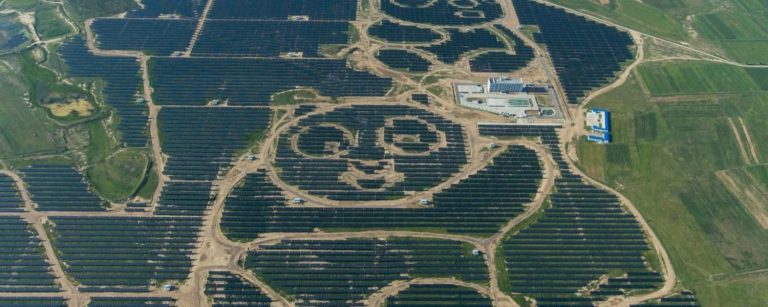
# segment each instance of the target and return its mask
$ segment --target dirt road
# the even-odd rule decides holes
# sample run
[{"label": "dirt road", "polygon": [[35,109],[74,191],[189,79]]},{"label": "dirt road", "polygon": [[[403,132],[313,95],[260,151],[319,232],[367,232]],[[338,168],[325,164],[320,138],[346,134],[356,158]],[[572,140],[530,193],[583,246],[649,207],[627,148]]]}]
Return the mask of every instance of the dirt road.
[{"label": "dirt road", "polygon": [[189,57],[204,26],[207,20],[207,17],[212,7],[215,0],[207,0],[206,4],[199,18],[196,26],[192,36],[191,37],[189,44],[182,56],[185,57]]},{"label": "dirt road", "polygon": [[[489,296],[491,296],[488,288],[473,283],[469,283],[454,279],[446,278],[418,278],[406,281],[395,281],[386,287],[381,289],[372,295],[366,300],[363,302],[368,306],[377,307],[384,306],[386,300],[390,297],[396,296],[398,293],[407,289],[412,285],[453,285],[473,289],[482,294]],[[503,305],[494,305],[498,307]]]}]

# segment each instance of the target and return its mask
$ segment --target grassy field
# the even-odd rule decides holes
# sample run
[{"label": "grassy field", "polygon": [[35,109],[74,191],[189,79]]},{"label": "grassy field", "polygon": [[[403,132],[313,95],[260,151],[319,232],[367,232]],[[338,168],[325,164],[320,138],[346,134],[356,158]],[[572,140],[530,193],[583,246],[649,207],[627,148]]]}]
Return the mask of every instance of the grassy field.
[{"label": "grassy field", "polygon": [[62,18],[60,14],[59,7],[55,5],[45,5],[38,9],[35,14],[35,27],[41,40],[44,40],[68,35],[74,33],[74,29],[65,21]]},{"label": "grassy field", "polygon": [[306,103],[316,102],[319,96],[316,90],[312,89],[295,89],[276,93],[271,96],[271,105],[286,105]]},{"label": "grassy field", "polygon": [[38,5],[41,1],[42,0],[6,0],[3,5],[6,7],[14,9],[27,10],[31,9]]},{"label": "grassy field", "polygon": [[32,107],[27,101],[29,87],[26,77],[19,73],[19,68],[26,59],[19,56],[4,56],[0,65],[0,102],[0,158],[8,159],[33,154],[47,154],[61,152],[64,148],[64,140],[62,134],[62,128],[58,126],[49,119],[44,110]]},{"label": "grassy field", "polygon": [[714,1],[704,0],[650,0],[646,1],[626,0],[610,0],[610,4],[604,5],[594,0],[550,0],[551,2],[584,12],[589,13],[642,32],[677,42],[681,41],[743,63],[768,63],[768,28],[765,23],[765,13],[768,6],[765,1],[755,0]]},{"label": "grassy field", "polygon": [[[755,177],[765,178],[765,170],[742,158],[742,146],[737,140],[728,120],[744,119],[760,160],[764,164],[768,155],[768,128],[764,117],[768,112],[768,94],[761,91],[749,73],[740,69],[714,64],[685,62],[661,64],[643,64],[626,84],[593,101],[590,106],[607,108],[612,111],[615,142],[607,147],[580,141],[577,145],[581,167],[590,175],[614,187],[631,199],[649,222],[668,250],[682,286],[693,289],[704,306],[763,306],[768,299],[768,276],[755,272],[768,267],[768,232],[744,206],[741,202],[717,176],[717,172],[754,168]],[[700,92],[729,94],[721,96],[704,97],[687,95]],[[722,84],[711,81],[718,76],[731,76]],[[653,99],[662,96],[673,100]]]},{"label": "grassy field", "polygon": [[102,121],[93,121],[88,123],[90,142],[84,153],[87,160],[88,169],[86,173],[86,177],[98,193],[103,197],[114,202],[121,202],[138,190],[144,178],[149,159],[145,149],[133,148],[123,149],[116,147],[115,141],[107,133]]},{"label": "grassy field", "polygon": [[148,161],[148,157],[143,149],[128,149],[117,152],[103,161],[91,165],[87,171],[86,174],[96,191],[102,196],[112,201],[117,201],[124,200],[135,192],[142,181]]},{"label": "grassy field", "polygon": [[139,189],[136,192],[136,196],[149,200],[153,197],[155,191],[159,183],[159,179],[155,169],[154,168],[149,171],[146,177]]},{"label": "grassy field", "polygon": [[667,9],[656,7],[652,5],[644,4],[634,0],[611,0],[609,5],[602,5],[598,1],[590,0],[551,0],[550,2],[574,9],[579,11],[598,15],[616,23],[647,33],[654,35],[676,40],[685,40],[688,36],[684,27],[678,20],[672,18],[668,8]]},{"label": "grassy field", "polygon": [[719,43],[727,55],[734,60],[746,63],[763,63],[768,64],[768,29],[765,22],[765,12],[768,6],[764,1],[756,0],[733,0],[722,6],[726,9],[721,9],[697,16],[693,20],[692,27],[704,38]]},{"label": "grassy field", "polygon": [[81,22],[87,19],[97,17],[110,16],[129,11],[138,7],[138,4],[132,0],[70,0],[65,2],[65,8],[69,15]]},{"label": "grassy field", "polygon": [[644,82],[652,96],[682,95],[686,94],[693,95],[728,93],[741,93],[759,90],[760,86],[753,79],[748,72],[741,68],[725,64],[716,64],[692,61],[676,62],[672,64],[665,62],[645,64],[638,68]]}]

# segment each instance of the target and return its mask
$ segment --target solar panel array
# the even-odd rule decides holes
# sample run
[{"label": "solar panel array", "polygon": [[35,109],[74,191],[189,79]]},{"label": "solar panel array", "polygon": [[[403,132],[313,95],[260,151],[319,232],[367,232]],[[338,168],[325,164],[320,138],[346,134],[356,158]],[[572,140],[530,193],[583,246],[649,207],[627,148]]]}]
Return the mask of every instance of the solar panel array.
[{"label": "solar panel array", "polygon": [[428,95],[423,93],[415,93],[411,95],[411,100],[412,100],[419,103],[424,105],[428,105],[430,101],[430,99]]},{"label": "solar panel array", "polygon": [[234,157],[262,134],[269,124],[271,117],[271,109],[259,107],[236,108],[222,107],[163,107],[158,116],[158,127],[162,136],[161,141],[163,152],[169,156],[163,172],[173,180],[209,181],[216,179],[219,172],[230,166]]},{"label": "solar panel array", "polygon": [[416,277],[452,277],[469,282],[484,283],[488,280],[487,268],[482,257],[465,253],[465,242],[403,238],[391,238],[387,240],[373,239],[356,239],[329,241],[309,240],[287,240],[275,245],[265,246],[249,252],[243,265],[275,288],[296,298],[296,306],[364,306],[360,301],[396,280],[409,280]]},{"label": "solar panel array", "polygon": [[163,187],[159,201],[155,210],[155,214],[160,215],[185,216],[198,216],[202,217],[206,212],[209,202],[213,200],[214,196],[211,190],[211,183],[207,181],[201,182],[169,181]]},{"label": "solar panel array", "polygon": [[87,307],[171,307],[176,306],[175,299],[167,297],[93,297]]},{"label": "solar panel array", "polygon": [[271,299],[259,290],[260,289],[241,277],[228,271],[210,271],[204,291],[206,296],[211,300],[211,306],[216,307],[242,306],[265,307],[269,307],[271,303]]},{"label": "solar panel array", "polygon": [[198,18],[201,14],[205,5],[208,0],[142,0],[141,3],[143,7],[130,11],[126,15],[127,18],[155,18],[163,16],[172,16],[180,18]]},{"label": "solar panel array", "polygon": [[[7,293],[34,292],[59,292],[60,288],[55,280],[55,276],[50,271],[50,265],[46,260],[43,254],[42,245],[37,235],[23,219],[17,216],[0,216],[0,253],[0,292]],[[1,301],[0,305],[8,307]]]},{"label": "solar panel array", "polygon": [[88,51],[85,40],[78,36],[62,44],[59,48],[59,54],[68,67],[67,71],[71,76],[89,78],[102,78],[106,84],[102,91],[107,104],[114,108],[119,120],[117,124],[121,139],[127,146],[136,147],[145,147],[148,141],[148,135],[146,131],[148,124],[147,105],[136,102],[140,95],[142,82],[137,59],[130,57],[104,57],[96,56]]},{"label": "solar panel array", "polygon": [[294,111],[294,116],[297,117],[302,116],[315,111],[317,107],[315,105],[309,104],[303,104],[298,106],[297,106],[295,110]]},{"label": "solar panel array", "polygon": [[429,43],[440,39],[443,37],[437,32],[428,28],[422,28],[415,26],[399,24],[385,19],[380,23],[370,26],[368,30],[369,35],[391,43]]},{"label": "solar panel array", "polygon": [[[624,295],[629,291],[656,289],[663,281],[662,275],[647,268],[643,254],[649,250],[649,246],[639,225],[634,216],[624,210],[616,196],[583,181],[580,176],[571,172],[559,149],[557,136],[554,126],[480,125],[480,134],[508,137],[540,137],[545,145],[549,146],[554,160],[560,168],[561,176],[555,180],[555,192],[550,195],[551,205],[536,222],[505,240],[503,246],[506,266],[512,291],[535,297],[539,306],[589,305],[612,296]],[[622,276],[608,278],[608,282],[585,294],[576,294],[591,283],[606,274],[617,271],[628,273]]]},{"label": "solar panel array", "polygon": [[497,19],[503,16],[501,5],[497,2],[493,0],[477,0],[470,3],[451,0],[381,0],[381,10],[386,14],[395,18],[402,20],[419,23],[452,26],[463,26],[484,23]]},{"label": "solar panel array", "polygon": [[193,56],[247,56],[276,57],[285,52],[302,52],[304,57],[319,57],[319,45],[332,44],[346,44],[349,39],[349,23],[345,21],[304,21],[300,22],[294,21],[234,20],[208,20],[205,25],[192,51]]},{"label": "solar panel array", "polygon": [[272,94],[296,88],[297,86],[314,87],[324,96],[384,96],[392,86],[392,79],[379,77],[367,72],[355,70],[347,66],[346,60],[305,59],[301,60],[275,59],[182,58],[152,58],[151,63],[151,76],[155,102],[161,104],[188,105],[202,105],[213,99],[228,99],[230,105],[267,105]]},{"label": "solar panel array", "polygon": [[[279,137],[275,162],[275,166],[281,169],[281,179],[311,194],[322,196],[336,200],[348,201],[383,200],[401,197],[408,191],[421,191],[438,184],[458,172],[467,161],[464,134],[461,126],[442,117],[421,109],[399,106],[354,105],[356,106],[338,108],[331,112],[311,116],[302,120]],[[383,145],[377,142],[377,130],[385,128],[387,119],[403,116],[416,117],[434,126],[445,135],[446,146],[440,147],[426,155],[411,156],[386,153]],[[324,124],[335,124],[356,131],[357,145],[350,147],[348,153],[336,158],[306,156],[292,147],[290,139],[297,135],[299,146],[317,146],[321,152],[327,143],[339,142],[338,134],[304,134],[303,129]],[[360,161],[378,161],[378,166],[371,173],[384,170],[388,165],[390,159],[398,172],[404,174],[404,179],[389,186],[378,189],[360,189],[338,178],[350,169],[350,164],[357,164],[357,169],[366,168],[360,165]],[[421,135],[430,133],[425,125],[421,130],[415,130],[409,133]]]},{"label": "solar panel array", "polygon": [[92,23],[91,28],[96,35],[97,47],[104,50],[128,50],[141,51],[148,54],[162,56],[185,51],[194,32],[198,20],[188,19],[135,19],[113,18],[98,18]]},{"label": "solar panel array", "polygon": [[78,287],[81,292],[141,292],[148,291],[153,282],[164,281],[185,280],[189,273],[197,243],[198,233],[202,225],[202,220],[198,218],[168,217],[79,217],[51,217],[54,226],[52,242],[60,254],[60,260],[67,274],[78,282]]},{"label": "solar panel array", "polygon": [[236,241],[251,240],[262,234],[272,232],[312,232],[317,228],[325,230],[342,229],[370,230],[374,229],[440,231],[459,234],[488,235],[495,233],[499,227],[522,212],[523,204],[531,202],[542,176],[538,158],[532,150],[519,146],[511,146],[493,159],[492,164],[456,184],[434,195],[432,206],[423,208],[317,208],[286,205],[287,201],[279,188],[274,185],[264,171],[248,174],[241,185],[237,187],[229,194],[224,207],[220,226],[224,234]]},{"label": "solar panel array", "polygon": [[[270,117],[269,108],[187,107],[163,107],[158,117],[163,149],[168,156],[165,172],[171,179],[164,187],[154,217],[52,217],[55,247],[61,252],[61,259],[68,275],[77,281],[81,292],[143,292],[162,285],[157,282],[169,282],[185,280],[189,273],[198,243],[198,235],[203,223],[202,216],[210,203],[212,182],[220,171],[231,163],[236,153],[243,149],[267,127]],[[155,304],[167,304],[155,300]]]},{"label": "solar panel array", "polygon": [[418,284],[411,285],[406,289],[387,299],[386,306],[390,307],[403,306],[437,307],[444,306],[489,307],[493,306],[491,299],[488,297],[479,293],[474,289],[452,285],[430,284]]},{"label": "solar panel array", "polygon": [[311,20],[351,21],[356,19],[357,0],[284,0],[279,2],[277,6],[275,0],[216,0],[213,8],[207,18],[216,19],[248,19],[271,20],[286,20],[291,16],[307,16]]},{"label": "solar panel array", "polygon": [[24,211],[24,204],[22,199],[20,195],[15,181],[10,177],[0,173],[0,212],[19,212]]},{"label": "solar panel array", "polygon": [[91,191],[82,174],[76,170],[68,166],[62,165],[52,165],[38,164],[21,169],[25,183],[26,182],[32,201],[37,204],[37,211],[105,211],[101,199]]},{"label": "solar panel array", "polygon": [[534,39],[539,43],[545,44],[552,60],[569,102],[576,103],[582,97],[586,96],[588,91],[605,84],[621,70],[621,64],[634,58],[630,49],[633,43],[629,35],[616,29],[561,10],[532,0],[512,0],[519,20],[521,24],[538,26],[540,33],[534,33]]},{"label": "solar panel array", "polygon": [[5,296],[0,298],[0,306],[17,307],[66,307],[68,302],[62,297],[15,297]]},{"label": "solar panel array", "polygon": [[448,29],[449,39],[445,42],[427,47],[420,47],[418,48],[435,54],[439,60],[447,64],[451,64],[459,60],[465,53],[482,49],[499,49],[506,50],[507,46],[502,39],[487,29],[482,28],[465,31],[457,29]]},{"label": "solar panel array", "polygon": [[427,72],[431,63],[420,55],[418,53],[404,49],[384,49],[377,52],[376,58],[383,63],[391,68],[405,70],[409,72]]},{"label": "solar panel array", "polygon": [[535,57],[533,49],[527,45],[516,35],[506,27],[499,25],[494,25],[494,28],[502,32],[514,45],[514,55],[504,51],[492,51],[486,52],[474,57],[470,61],[470,67],[473,72],[489,72],[493,73],[508,72],[512,72],[526,67]]}]

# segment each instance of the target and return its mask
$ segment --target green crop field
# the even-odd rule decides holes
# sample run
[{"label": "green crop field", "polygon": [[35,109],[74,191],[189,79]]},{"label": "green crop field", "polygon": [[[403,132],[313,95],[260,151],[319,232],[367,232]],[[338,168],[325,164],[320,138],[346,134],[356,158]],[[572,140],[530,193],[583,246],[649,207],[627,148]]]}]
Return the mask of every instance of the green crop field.
[{"label": "green crop field", "polygon": [[[624,85],[591,102],[590,106],[607,108],[612,111],[615,143],[607,147],[580,141],[577,145],[580,165],[587,173],[616,188],[631,199],[651,225],[669,252],[682,287],[692,288],[704,306],[727,306],[738,300],[741,306],[763,306],[768,297],[768,277],[754,272],[768,267],[768,230],[760,225],[740,201],[717,176],[718,171],[746,168],[754,169],[755,177],[765,178],[765,169],[748,165],[740,153],[740,148],[728,119],[743,118],[762,163],[768,156],[768,130],[764,116],[768,110],[768,94],[762,92],[751,76],[760,75],[764,72],[747,72],[739,68],[700,62],[665,63],[643,64]],[[653,95],[677,96],[675,102],[653,102],[652,97],[643,92],[643,81]],[[731,96],[706,98],[686,94],[734,92]],[[731,76],[722,83],[713,82],[718,76]]]},{"label": "green crop field", "polygon": [[644,83],[652,96],[691,95],[730,93],[741,93],[758,90],[761,88],[746,71],[737,67],[725,64],[715,64],[691,61],[670,63],[666,62],[654,63],[642,65],[638,69]]}]

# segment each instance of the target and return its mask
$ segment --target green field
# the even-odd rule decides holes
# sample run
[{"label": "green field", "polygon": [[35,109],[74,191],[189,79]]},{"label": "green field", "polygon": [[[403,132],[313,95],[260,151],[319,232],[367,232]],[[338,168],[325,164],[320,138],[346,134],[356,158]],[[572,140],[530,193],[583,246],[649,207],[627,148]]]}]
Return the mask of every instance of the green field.
[{"label": "green field", "polygon": [[295,89],[276,93],[271,97],[271,105],[286,105],[306,103],[316,102],[319,97],[316,90],[310,89]]},{"label": "green field", "polygon": [[62,19],[59,7],[54,5],[46,5],[37,10],[35,16],[35,27],[41,40],[49,39],[68,35],[73,33],[74,29],[64,20]]},{"label": "green field", "polygon": [[132,195],[137,189],[143,178],[147,164],[149,160],[144,150],[138,149],[126,149],[113,154],[103,161],[95,163],[88,169],[86,173],[89,180],[97,192],[102,196],[112,201],[121,201]]},{"label": "green field", "polygon": [[91,18],[116,15],[139,7],[136,1],[130,0],[70,0],[65,2],[65,8],[68,14],[77,20],[81,22]]},{"label": "green field", "polygon": [[136,196],[140,197],[147,200],[151,200],[159,183],[159,179],[155,168],[152,168],[148,173],[145,179],[142,183],[140,187],[136,192]]},{"label": "green field", "polygon": [[27,102],[29,86],[26,77],[16,71],[27,59],[17,56],[4,56],[0,65],[0,102],[0,158],[7,159],[20,157],[35,154],[49,154],[61,152],[64,148],[63,129],[48,119],[45,111],[38,108],[34,108]]},{"label": "green field", "polygon": [[742,93],[759,90],[760,87],[746,70],[730,65],[691,61],[683,62],[660,62],[641,65],[638,69],[643,81],[647,87],[651,96],[690,95],[733,93]]},{"label": "green field", "polygon": [[[655,231],[669,252],[682,286],[694,290],[704,306],[732,306],[735,301],[740,306],[763,306],[768,299],[768,276],[750,272],[768,268],[768,232],[716,176],[717,171],[752,168],[743,158],[728,119],[744,118],[762,164],[768,157],[768,123],[764,120],[768,110],[768,93],[762,92],[747,72],[741,69],[717,64],[683,62],[679,63],[643,64],[627,83],[591,102],[590,106],[607,108],[612,111],[615,142],[608,146],[595,145],[582,140],[577,145],[580,167],[592,176],[614,187],[632,200]],[[652,95],[671,96],[678,95],[674,101],[655,102],[643,89],[643,81]],[[686,95],[729,92],[733,95],[706,97]],[[719,76],[729,76],[724,85],[713,81]],[[764,171],[755,171],[758,176],[764,176]]]},{"label": "green field", "polygon": [[609,5],[602,5],[598,1],[590,0],[551,0],[551,2],[583,12],[598,15],[603,18],[630,28],[650,34],[676,40],[685,40],[688,36],[682,24],[676,19],[672,18],[668,8],[661,8],[641,3],[635,0],[611,0]]}]

